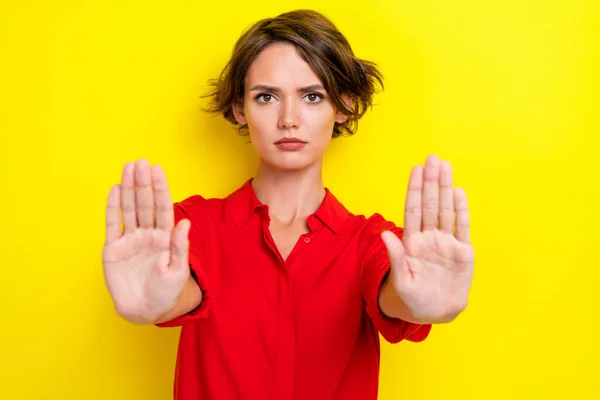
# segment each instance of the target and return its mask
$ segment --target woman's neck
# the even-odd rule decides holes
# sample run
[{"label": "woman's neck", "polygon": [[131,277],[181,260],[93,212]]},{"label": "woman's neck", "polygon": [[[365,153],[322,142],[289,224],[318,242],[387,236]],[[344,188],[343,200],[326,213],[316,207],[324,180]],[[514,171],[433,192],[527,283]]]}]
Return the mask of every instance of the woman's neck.
[{"label": "woman's neck", "polygon": [[261,161],[256,175],[252,181],[252,185],[258,199],[263,203],[268,205],[271,218],[275,219],[284,224],[292,224],[300,220],[304,220],[318,209],[325,197],[325,190],[322,178],[322,170],[320,162],[301,170],[293,171],[286,171],[275,169]]}]

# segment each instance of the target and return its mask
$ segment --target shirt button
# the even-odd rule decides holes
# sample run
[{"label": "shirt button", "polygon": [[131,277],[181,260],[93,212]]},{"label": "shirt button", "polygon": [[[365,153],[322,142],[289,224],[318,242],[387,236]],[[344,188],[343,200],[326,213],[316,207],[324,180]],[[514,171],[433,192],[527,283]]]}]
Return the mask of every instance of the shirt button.
[{"label": "shirt button", "polygon": [[311,239],[307,237],[305,239],[304,237],[304,242],[307,243],[309,243]]}]

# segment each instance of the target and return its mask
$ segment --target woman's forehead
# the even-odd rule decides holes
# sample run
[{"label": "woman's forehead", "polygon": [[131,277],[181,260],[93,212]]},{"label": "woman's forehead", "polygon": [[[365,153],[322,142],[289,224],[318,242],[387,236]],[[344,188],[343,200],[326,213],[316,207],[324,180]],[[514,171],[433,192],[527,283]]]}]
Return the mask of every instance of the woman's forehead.
[{"label": "woman's forehead", "polygon": [[321,80],[311,67],[301,56],[295,47],[291,44],[277,43],[267,47],[255,58],[248,71],[246,79],[247,90],[257,85],[261,85],[286,89],[294,89],[322,84]]}]

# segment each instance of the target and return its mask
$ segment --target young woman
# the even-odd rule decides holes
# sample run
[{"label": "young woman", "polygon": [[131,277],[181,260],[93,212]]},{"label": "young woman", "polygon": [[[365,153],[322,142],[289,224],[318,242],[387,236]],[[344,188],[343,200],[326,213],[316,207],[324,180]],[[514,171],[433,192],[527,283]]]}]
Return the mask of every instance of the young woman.
[{"label": "young woman", "polygon": [[175,399],[377,399],[379,363],[379,334],[393,344],[405,339],[418,343],[428,336],[432,324],[450,322],[466,307],[473,273],[474,255],[469,238],[469,220],[465,192],[453,187],[451,165],[435,156],[414,167],[409,177],[404,230],[377,214],[367,217],[350,213],[322,183],[322,157],[332,137],[355,132],[357,122],[369,106],[382,76],[373,63],[356,58],[345,38],[327,18],[313,11],[300,10],[259,21],[238,40],[230,60],[211,92],[211,111],[219,113],[249,135],[260,160],[258,172],[233,193],[223,199],[206,199],[197,194],[173,205],[163,169],[144,160],[125,164],[121,184],[112,187],[107,201],[106,236],[103,258],[106,282],[118,314],[134,323],[181,327],[175,382]]}]

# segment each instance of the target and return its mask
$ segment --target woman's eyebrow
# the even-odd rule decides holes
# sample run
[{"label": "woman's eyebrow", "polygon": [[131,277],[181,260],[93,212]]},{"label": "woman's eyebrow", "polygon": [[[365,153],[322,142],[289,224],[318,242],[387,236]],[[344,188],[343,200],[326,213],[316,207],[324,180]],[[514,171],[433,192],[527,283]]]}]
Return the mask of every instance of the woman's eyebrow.
[{"label": "woman's eyebrow", "polygon": [[276,87],[264,85],[256,85],[249,90],[252,91],[262,91],[275,92],[279,92],[280,89]]},{"label": "woman's eyebrow", "polygon": [[[277,87],[265,85],[256,85],[249,90],[251,91],[264,91],[277,93],[281,91],[281,89]],[[325,91],[324,87],[320,84],[313,84],[315,85],[311,85],[304,87],[298,88],[297,91],[299,93],[315,91],[320,90]]]},{"label": "woman's eyebrow", "polygon": [[300,88],[296,91],[301,92],[308,92],[321,90],[323,91],[325,90],[323,86],[320,84],[315,84],[313,85],[312,85]]}]

